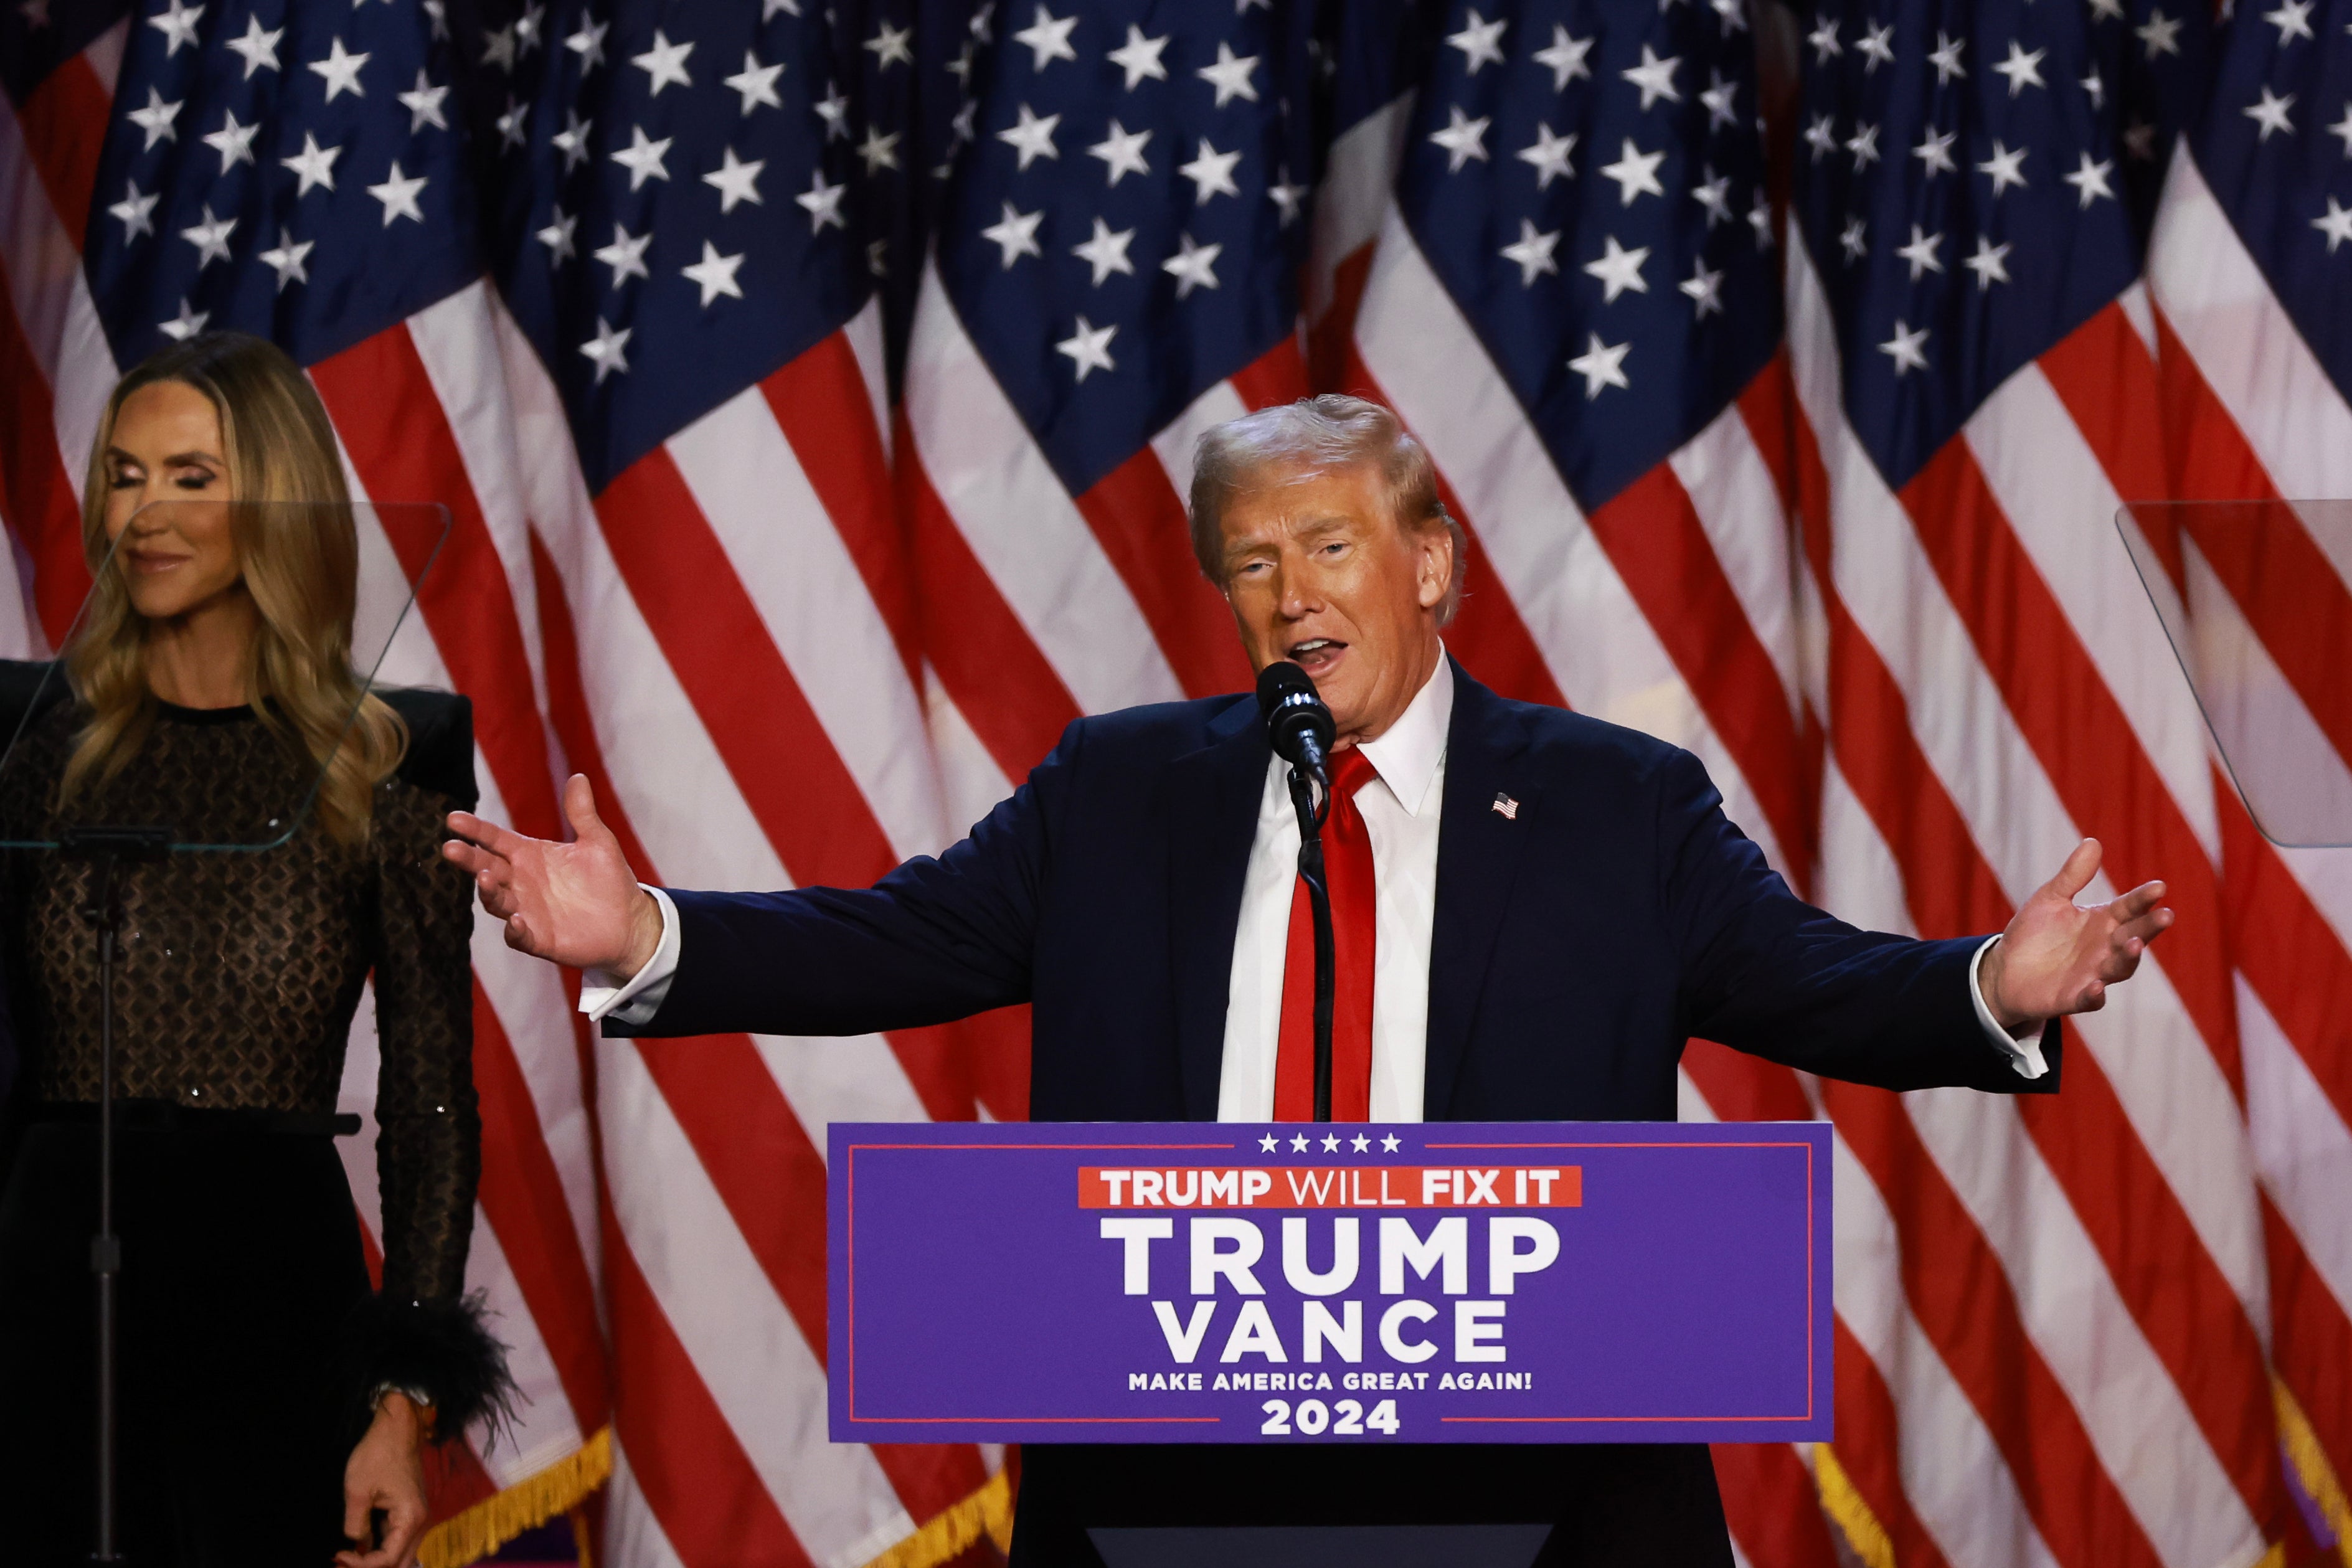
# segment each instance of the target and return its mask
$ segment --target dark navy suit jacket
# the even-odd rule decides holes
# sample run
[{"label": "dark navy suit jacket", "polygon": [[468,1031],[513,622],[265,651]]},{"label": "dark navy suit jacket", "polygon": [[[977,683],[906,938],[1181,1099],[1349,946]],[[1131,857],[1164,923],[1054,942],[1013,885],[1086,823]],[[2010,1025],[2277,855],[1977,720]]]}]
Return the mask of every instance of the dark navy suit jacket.
[{"label": "dark navy suit jacket", "polygon": [[[1675,1119],[1676,1062],[1693,1034],[1826,1076],[1900,1089],[1941,1085],[2042,1093],[2058,1086],[2057,1029],[2045,1032],[2046,1077],[2027,1081],[1983,1035],[1967,970],[1980,939],[1926,942],[1858,931],[1799,900],[1726,816],[1700,763],[1675,746],[1591,718],[1500,699],[1458,669],[1446,756],[1431,966],[1424,1114],[1428,1120]],[[934,1023],[1017,1002],[1034,1005],[1031,1115],[1037,1120],[1208,1120],[1215,1117],[1233,946],[1269,752],[1254,699],[1244,695],[1143,708],[1078,721],[1013,795],[941,857],[908,861],[871,889],[674,894],[682,927],[678,968],[656,1017],[631,1034],[856,1033]],[[1029,1447],[1024,1453],[1014,1563],[1099,1565],[1090,1525],[1554,1522],[1540,1564],[1729,1564],[1708,1451],[1697,1446]]]}]

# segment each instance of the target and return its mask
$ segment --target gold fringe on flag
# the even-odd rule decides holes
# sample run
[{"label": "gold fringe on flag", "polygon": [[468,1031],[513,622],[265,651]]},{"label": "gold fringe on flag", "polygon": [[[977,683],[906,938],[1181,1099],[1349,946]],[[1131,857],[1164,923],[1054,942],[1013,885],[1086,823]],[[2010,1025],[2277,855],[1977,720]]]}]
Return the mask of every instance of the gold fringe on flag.
[{"label": "gold fringe on flag", "polygon": [[1867,1568],[1896,1568],[1895,1556],[1890,1538],[1836,1458],[1829,1442],[1816,1442],[1811,1447],[1814,1479],[1823,1510],[1841,1531],[1850,1547]]},{"label": "gold fringe on flag", "polygon": [[605,1426],[565,1458],[477,1503],[429,1530],[417,1548],[421,1568],[463,1568],[488,1556],[520,1533],[572,1510],[610,1479],[612,1468],[611,1429]]},{"label": "gold fringe on flag", "polygon": [[2283,1444],[2306,1494],[2314,1500],[2336,1540],[2337,1550],[2347,1568],[2352,1568],[2352,1505],[2307,1417],[2284,1384],[2273,1374],[2273,1388],[2277,1421]]},{"label": "gold fringe on flag", "polygon": [[978,1489],[935,1516],[911,1535],[866,1564],[864,1568],[936,1568],[955,1559],[985,1535],[1002,1552],[1009,1552],[1012,1533],[1012,1498],[1006,1477],[1001,1470]]}]

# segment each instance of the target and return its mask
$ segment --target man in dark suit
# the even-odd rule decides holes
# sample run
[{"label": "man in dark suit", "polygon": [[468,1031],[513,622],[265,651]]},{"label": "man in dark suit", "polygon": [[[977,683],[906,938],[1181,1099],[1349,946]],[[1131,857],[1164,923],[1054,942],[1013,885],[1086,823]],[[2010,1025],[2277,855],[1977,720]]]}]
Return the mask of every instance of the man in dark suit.
[{"label": "man in dark suit", "polygon": [[[1735,826],[1695,757],[1631,730],[1495,696],[1446,658],[1439,636],[1460,598],[1460,531],[1440,505],[1428,458],[1383,407],[1328,396],[1246,416],[1202,437],[1192,493],[1193,543],[1203,570],[1225,593],[1254,667],[1291,658],[1310,675],[1339,728],[1326,842],[1336,942],[1333,1112],[1340,1120],[1673,1119],[1682,1043],[1696,1034],[1812,1072],[1897,1089],[1954,1084],[1999,1092],[2053,1092],[2059,1079],[2058,1016],[2097,1006],[2171,920],[2153,882],[2096,908],[2072,901],[2096,872],[2099,847],[2087,839],[1999,936],[1927,942],[1857,931],[1798,900]],[[1311,942],[1294,869],[1299,826],[1253,698],[1238,696],[1130,710],[1076,721],[1021,788],[943,856],[908,861],[871,889],[738,894],[641,890],[579,777],[565,791],[576,843],[537,842],[459,813],[449,847],[516,947],[590,972],[582,1004],[616,1034],[850,1034],[934,1023],[1021,1001],[1034,1005],[1032,1113],[1038,1120],[1261,1120],[1309,1115]],[[1087,1527],[1175,1523],[1550,1522],[1543,1563],[1728,1563],[1712,1467],[1703,1446],[1471,1447],[1033,1447],[1025,1453],[1014,1562],[1097,1564]]]}]

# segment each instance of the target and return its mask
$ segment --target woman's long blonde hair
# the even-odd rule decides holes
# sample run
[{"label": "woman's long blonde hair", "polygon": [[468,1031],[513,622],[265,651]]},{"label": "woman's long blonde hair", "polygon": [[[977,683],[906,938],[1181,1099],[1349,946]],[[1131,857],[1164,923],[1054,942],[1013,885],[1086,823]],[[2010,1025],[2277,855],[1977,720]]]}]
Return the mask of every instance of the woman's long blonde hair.
[{"label": "woman's long blonde hair", "polygon": [[384,702],[365,691],[352,666],[352,637],[357,594],[358,541],[332,428],[311,384],[288,355],[264,339],[218,331],[158,351],[125,375],[110,397],[91,449],[81,517],[85,555],[96,581],[90,612],[64,654],[71,686],[89,714],[63,772],[61,800],[111,780],[136,756],[157,716],[144,659],[147,623],[133,608],[121,574],[107,569],[108,452],[120,409],[131,394],[154,383],[179,382],[205,395],[217,413],[227,465],[231,523],[244,585],[259,615],[246,684],[259,720],[326,767],[317,803],[323,825],[339,842],[361,843],[369,831],[373,788],[398,766],[409,740],[404,723]]}]

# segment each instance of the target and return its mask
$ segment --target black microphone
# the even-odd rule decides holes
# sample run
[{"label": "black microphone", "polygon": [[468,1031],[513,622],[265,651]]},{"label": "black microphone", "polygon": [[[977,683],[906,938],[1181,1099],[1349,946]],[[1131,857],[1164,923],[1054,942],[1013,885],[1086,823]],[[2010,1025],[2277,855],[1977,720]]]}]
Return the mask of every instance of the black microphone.
[{"label": "black microphone", "polygon": [[1336,724],[1330,710],[1320,698],[1310,678],[1297,663],[1285,660],[1270,664],[1259,673],[1256,688],[1257,699],[1275,753],[1321,781],[1328,781],[1328,755],[1336,737]]}]

